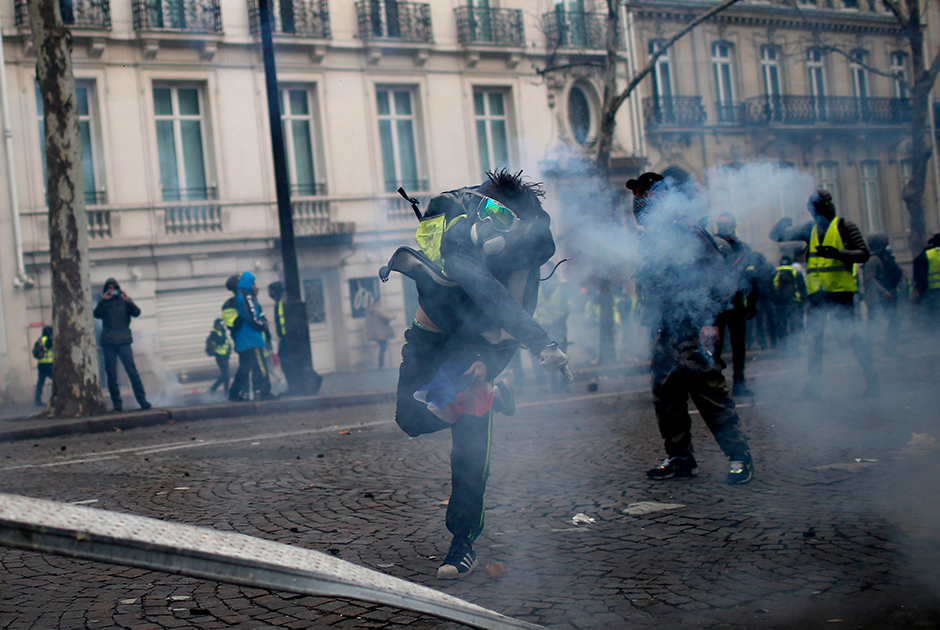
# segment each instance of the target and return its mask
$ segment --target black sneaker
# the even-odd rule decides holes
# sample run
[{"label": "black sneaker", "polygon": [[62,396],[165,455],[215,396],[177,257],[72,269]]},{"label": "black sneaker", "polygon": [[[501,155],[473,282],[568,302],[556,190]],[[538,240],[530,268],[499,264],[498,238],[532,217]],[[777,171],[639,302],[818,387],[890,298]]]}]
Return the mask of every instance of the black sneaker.
[{"label": "black sneaker", "polygon": [[756,394],[743,382],[738,382],[733,384],[732,394],[733,396],[744,397],[752,397]]},{"label": "black sneaker", "polygon": [[476,566],[477,560],[477,556],[470,543],[460,543],[454,542],[451,546],[450,550],[441,567],[439,567],[437,574],[438,579],[457,579],[462,578],[470,574]]},{"label": "black sneaker", "polygon": [[148,410],[152,408],[152,404],[147,401],[142,402],[144,403],[140,403],[140,410]]},{"label": "black sneaker", "polygon": [[494,386],[494,402],[493,407],[494,411],[501,413],[506,416],[512,416],[515,412],[515,408],[514,391],[510,385],[504,381],[502,381]]},{"label": "black sneaker", "polygon": [[693,477],[697,466],[693,456],[689,455],[687,456],[675,456],[666,458],[659,466],[647,471],[647,475],[650,479],[661,480],[672,478],[682,478]]},{"label": "black sneaker", "polygon": [[746,483],[752,480],[754,468],[752,460],[749,455],[745,458],[732,460],[730,464],[729,472],[726,479],[727,483],[731,485],[737,485]]}]

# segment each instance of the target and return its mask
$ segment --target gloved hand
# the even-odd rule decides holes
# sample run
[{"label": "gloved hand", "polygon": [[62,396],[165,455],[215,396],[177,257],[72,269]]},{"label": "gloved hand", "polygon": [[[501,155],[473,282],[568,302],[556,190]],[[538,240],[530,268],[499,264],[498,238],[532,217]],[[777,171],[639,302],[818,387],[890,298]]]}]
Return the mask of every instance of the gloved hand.
[{"label": "gloved hand", "polygon": [[841,253],[839,249],[831,246],[825,245],[819,245],[816,250],[816,254],[822,257],[826,258],[837,259],[838,254]]},{"label": "gloved hand", "polygon": [[748,320],[752,320],[758,315],[758,310],[756,305],[747,305],[745,312],[745,318]]},{"label": "gloved hand", "polygon": [[573,375],[570,369],[568,356],[558,347],[557,343],[553,342],[541,350],[538,356],[538,361],[541,366],[549,372],[556,370],[560,371],[568,383],[574,382]]}]

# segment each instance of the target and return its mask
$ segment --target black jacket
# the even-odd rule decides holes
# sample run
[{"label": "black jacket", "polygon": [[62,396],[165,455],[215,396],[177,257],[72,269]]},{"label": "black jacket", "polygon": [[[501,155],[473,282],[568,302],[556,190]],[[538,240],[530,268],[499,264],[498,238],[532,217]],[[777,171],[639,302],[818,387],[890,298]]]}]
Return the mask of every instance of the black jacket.
[{"label": "black jacket", "polygon": [[[130,330],[131,318],[139,316],[142,311],[130,300],[125,301],[122,297],[113,297],[109,298],[103,298],[99,301],[94,310],[94,317],[102,320],[103,326],[99,345],[116,345],[131,344],[134,339]],[[120,289],[119,285],[112,277],[105,282],[105,287],[112,285]]]}]

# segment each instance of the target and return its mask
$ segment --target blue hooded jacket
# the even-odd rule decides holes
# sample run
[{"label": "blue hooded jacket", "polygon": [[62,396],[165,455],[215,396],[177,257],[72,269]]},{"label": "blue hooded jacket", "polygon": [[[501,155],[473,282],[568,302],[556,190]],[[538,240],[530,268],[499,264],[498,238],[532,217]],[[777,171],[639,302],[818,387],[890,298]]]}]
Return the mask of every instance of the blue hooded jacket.
[{"label": "blue hooded jacket", "polygon": [[263,348],[265,344],[265,338],[263,332],[267,324],[252,290],[256,278],[251,272],[243,272],[239,280],[237,295],[237,307],[238,315],[243,319],[243,325],[234,333],[235,347],[236,352],[241,352],[253,348]]}]

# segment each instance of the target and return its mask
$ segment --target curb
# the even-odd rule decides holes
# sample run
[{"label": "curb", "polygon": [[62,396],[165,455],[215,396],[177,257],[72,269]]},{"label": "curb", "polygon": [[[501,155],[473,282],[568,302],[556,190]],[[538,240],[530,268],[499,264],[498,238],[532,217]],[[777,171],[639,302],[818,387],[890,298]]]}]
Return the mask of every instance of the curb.
[{"label": "curb", "polygon": [[114,413],[95,417],[61,420],[28,418],[8,421],[13,424],[29,425],[0,431],[0,442],[11,442],[76,434],[104,432],[199,420],[274,414],[308,410],[313,411],[322,409],[394,402],[396,392],[374,392],[369,393],[323,397],[293,397],[282,400],[259,402],[229,403],[154,409],[143,411]]},{"label": "curb", "polygon": [[[143,411],[127,411],[92,417],[60,420],[31,417],[4,421],[14,427],[0,430],[0,443],[120,430],[208,419],[231,418],[303,411],[315,411],[323,409],[395,402],[396,392],[390,391],[322,396],[293,397],[272,401],[231,403],[227,402],[201,405],[168,407]],[[633,376],[648,372],[648,363],[587,367],[574,371],[575,381],[595,381],[601,378],[613,376]]]}]

